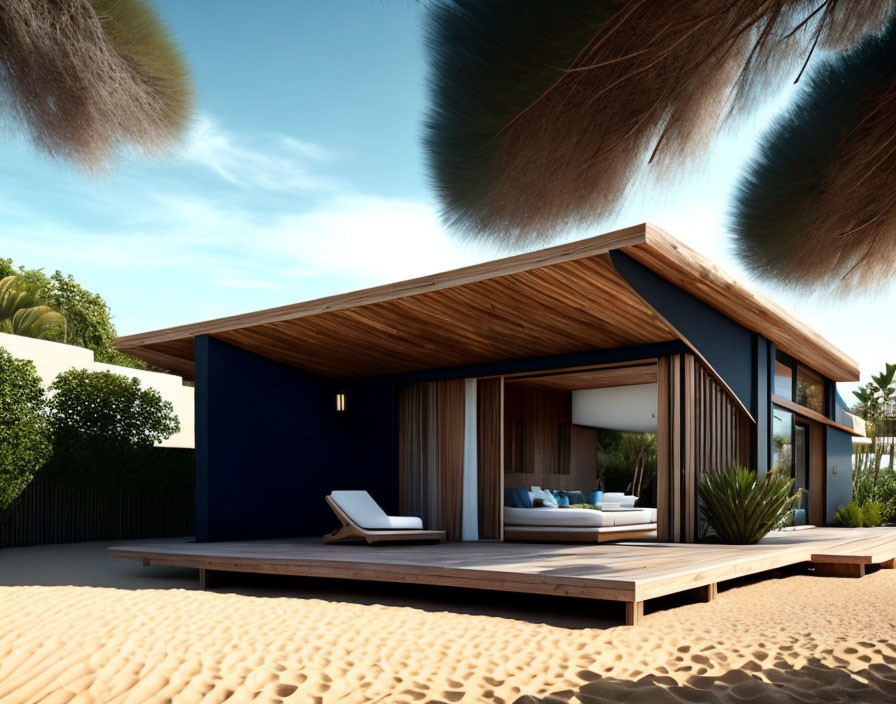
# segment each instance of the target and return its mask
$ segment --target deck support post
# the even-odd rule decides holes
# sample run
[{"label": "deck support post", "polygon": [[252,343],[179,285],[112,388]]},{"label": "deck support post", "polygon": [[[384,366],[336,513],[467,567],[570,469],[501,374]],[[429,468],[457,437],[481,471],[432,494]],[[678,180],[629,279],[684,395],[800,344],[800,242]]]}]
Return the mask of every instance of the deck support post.
[{"label": "deck support post", "polygon": [[861,563],[836,563],[820,562],[815,564],[816,575],[832,577],[842,577],[859,578],[865,576],[865,565]]},{"label": "deck support post", "polygon": [[204,590],[208,589],[210,585],[210,579],[209,570],[200,567],[199,572],[199,589]]},{"label": "deck support post", "polygon": [[896,558],[892,558],[886,561],[885,561],[880,564],[881,569],[896,569]]},{"label": "deck support post", "polygon": [[705,585],[698,588],[698,596],[701,602],[710,602],[716,599],[718,592],[718,587],[717,583],[711,583],[706,585]]},{"label": "deck support post", "polygon": [[637,626],[644,614],[644,601],[635,601],[633,602],[625,602],[625,626]]}]

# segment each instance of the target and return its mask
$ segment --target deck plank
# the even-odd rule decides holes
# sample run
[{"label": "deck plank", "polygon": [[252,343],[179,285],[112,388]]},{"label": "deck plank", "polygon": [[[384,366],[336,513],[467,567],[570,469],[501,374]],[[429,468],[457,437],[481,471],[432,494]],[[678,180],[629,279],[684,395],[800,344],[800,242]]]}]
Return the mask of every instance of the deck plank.
[{"label": "deck plank", "polygon": [[706,543],[675,544],[646,541],[593,544],[567,544],[484,542],[425,545],[324,545],[321,541],[306,539],[218,543],[164,543],[140,542],[111,547],[108,552],[115,557],[140,561],[146,564],[191,567],[208,571],[248,572],[446,586],[636,602],[693,589],[715,590],[712,584],[812,560],[819,555],[896,556],[896,529],[820,528],[772,534],[756,545],[737,546]]}]

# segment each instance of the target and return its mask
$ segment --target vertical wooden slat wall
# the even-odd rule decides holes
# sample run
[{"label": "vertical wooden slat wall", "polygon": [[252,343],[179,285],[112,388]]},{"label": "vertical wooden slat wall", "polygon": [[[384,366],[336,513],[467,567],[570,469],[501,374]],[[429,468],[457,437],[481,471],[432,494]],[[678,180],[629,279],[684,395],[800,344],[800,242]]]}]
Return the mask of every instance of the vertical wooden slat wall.
[{"label": "vertical wooden slat wall", "polygon": [[502,486],[503,464],[501,460],[503,387],[503,378],[480,380],[477,385],[477,397],[478,433],[477,443],[478,459],[478,470],[477,475],[478,489],[479,539],[501,539],[502,505]]},{"label": "vertical wooden slat wall", "polygon": [[447,540],[461,540],[464,436],[464,379],[414,383],[402,386],[398,392],[399,425],[399,497],[400,509],[403,514],[420,516],[427,528],[447,531]]},{"label": "vertical wooden slat wall", "polygon": [[[102,489],[87,489],[73,490],[61,487],[38,475],[0,520],[0,548],[26,547],[33,545],[94,541],[189,536],[194,533],[195,487],[192,480],[171,487],[156,487],[139,492]],[[174,450],[166,448],[167,453],[189,452],[193,450]]]},{"label": "vertical wooden slat wall", "polygon": [[691,542],[700,537],[698,488],[706,471],[737,463],[749,466],[750,422],[724,389],[692,354],[664,356],[658,360],[658,474],[657,478],[658,540],[673,542]]}]

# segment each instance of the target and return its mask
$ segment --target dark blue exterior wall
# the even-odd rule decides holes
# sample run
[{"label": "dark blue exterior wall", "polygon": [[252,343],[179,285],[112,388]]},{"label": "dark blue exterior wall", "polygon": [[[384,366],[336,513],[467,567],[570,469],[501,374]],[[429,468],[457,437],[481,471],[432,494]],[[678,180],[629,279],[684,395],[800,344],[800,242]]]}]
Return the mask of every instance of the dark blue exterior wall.
[{"label": "dark blue exterior wall", "polygon": [[753,440],[753,455],[757,470],[760,475],[765,474],[772,465],[773,438],[773,405],[771,401],[771,396],[774,383],[774,372],[775,346],[762,336],[757,334],[754,338],[754,384],[755,404],[753,415],[756,422],[756,434]]},{"label": "dark blue exterior wall", "polygon": [[848,503],[852,500],[852,437],[847,433],[829,426],[826,429],[826,519],[829,524],[833,524],[836,511],[841,506]]},{"label": "dark blue exterior wall", "polygon": [[754,333],[679,288],[619,250],[612,250],[610,254],[615,267],[638,294],[643,298],[693,345],[727,384],[742,403],[756,417],[757,403],[760,399],[757,395],[754,353]]},{"label": "dark blue exterior wall", "polygon": [[[345,385],[272,361],[205,335],[196,338],[196,359],[197,540],[206,541],[320,535],[336,523],[323,497],[333,489],[367,489],[388,511],[394,507],[394,483],[392,475],[391,386],[375,380]],[[336,390],[347,393],[347,412],[338,414],[335,409]]]}]

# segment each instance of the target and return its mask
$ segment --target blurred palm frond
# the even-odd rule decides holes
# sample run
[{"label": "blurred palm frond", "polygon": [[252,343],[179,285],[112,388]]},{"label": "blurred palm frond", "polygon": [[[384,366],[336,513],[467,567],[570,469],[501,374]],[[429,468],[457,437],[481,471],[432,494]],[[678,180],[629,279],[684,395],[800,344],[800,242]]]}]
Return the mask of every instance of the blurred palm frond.
[{"label": "blurred palm frond", "polygon": [[50,155],[72,159],[91,169],[101,165],[116,147],[135,144],[151,154],[167,148],[182,134],[189,122],[193,98],[188,70],[177,46],[149,4],[143,0],[4,0],[0,7],[0,90],[12,118],[26,127],[36,145]]},{"label": "blurred palm frond", "polygon": [[425,128],[425,144],[431,176],[441,200],[444,220],[464,236],[512,247],[545,242],[573,228],[612,216],[629,188],[643,175],[648,164],[658,176],[679,177],[682,168],[704,154],[710,141],[730,119],[743,113],[785,76],[798,76],[815,49],[844,49],[882,26],[896,5],[893,0],[874,0],[859,3],[834,0],[664,0],[660,2],[645,0],[442,0],[430,9],[428,43],[432,105]]},{"label": "blurred palm frond", "polygon": [[880,36],[870,37],[852,51],[830,59],[812,73],[790,110],[767,133],[739,185],[731,221],[741,259],[757,275],[800,290],[821,286],[840,294],[889,284],[896,274],[896,170],[896,20]]}]

